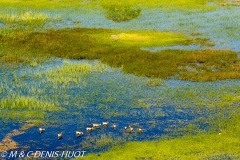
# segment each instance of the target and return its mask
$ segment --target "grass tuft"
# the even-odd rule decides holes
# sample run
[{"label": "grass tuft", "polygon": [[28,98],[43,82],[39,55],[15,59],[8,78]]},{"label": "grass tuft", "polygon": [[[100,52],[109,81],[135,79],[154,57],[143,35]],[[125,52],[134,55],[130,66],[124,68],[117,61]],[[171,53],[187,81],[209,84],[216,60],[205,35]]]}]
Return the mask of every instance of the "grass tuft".
[{"label": "grass tuft", "polygon": [[1,108],[3,109],[7,109],[22,110],[20,109],[27,110],[37,110],[48,111],[52,111],[57,109],[55,105],[45,102],[43,102],[34,97],[33,97],[18,96],[14,97],[3,99],[0,102]]}]

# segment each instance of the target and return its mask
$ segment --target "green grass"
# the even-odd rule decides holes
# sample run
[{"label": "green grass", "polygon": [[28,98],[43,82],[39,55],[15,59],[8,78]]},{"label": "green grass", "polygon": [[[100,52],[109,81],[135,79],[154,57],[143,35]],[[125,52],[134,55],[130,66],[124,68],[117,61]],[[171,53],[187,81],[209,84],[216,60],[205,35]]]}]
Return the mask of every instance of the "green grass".
[{"label": "green grass", "polygon": [[33,110],[16,110],[4,109],[0,109],[0,113],[1,113],[0,117],[3,122],[5,121],[8,122],[10,120],[19,121],[23,122],[21,121],[35,120],[39,122],[39,121],[41,122],[43,121],[45,116],[45,112],[41,111]]},{"label": "green grass", "polygon": [[[93,72],[103,72],[106,68],[107,66],[99,62],[96,62],[92,64],[86,63],[75,63],[77,64],[71,63],[67,60],[65,60],[63,65],[55,68],[50,69],[45,72],[35,72],[34,77],[34,78],[41,79],[45,77],[48,83],[50,82],[55,86],[56,86],[60,84],[70,85],[68,84],[73,83],[76,85],[78,85],[81,81],[83,77],[88,75]],[[30,62],[30,66],[32,66],[31,64]],[[22,78],[24,77],[23,75]]]},{"label": "green grass", "polygon": [[125,140],[123,138],[114,136],[111,134],[103,134],[98,137],[99,136],[92,136],[90,137],[89,135],[85,141],[81,142],[82,148],[85,149],[89,149],[93,148],[97,149],[105,147],[110,147],[119,145],[125,143]]},{"label": "green grass", "polygon": [[54,105],[49,103],[43,102],[34,97],[17,96],[15,97],[11,97],[4,99],[1,100],[0,103],[2,109],[14,109],[18,110],[18,109],[36,110],[49,111],[53,111],[57,109]]},{"label": "green grass", "polygon": [[115,2],[108,0],[96,0],[98,1],[93,1],[84,5],[92,7],[93,6],[101,6],[106,9],[108,9],[114,7],[119,8],[119,6],[123,6],[122,7],[126,6],[138,8],[158,9],[166,11],[170,11],[179,10],[184,12],[193,11],[209,11],[217,8],[219,6],[208,6],[204,5],[207,4],[209,2],[227,2],[224,0],[205,0],[201,1],[193,0],[177,0],[173,1],[161,0],[163,1],[154,0],[150,2],[143,0],[135,0],[127,1],[129,0],[113,1]]},{"label": "green grass", "polygon": [[13,120],[17,121],[19,120],[23,121],[22,120],[26,121],[27,120],[33,121],[33,120],[37,122],[38,121],[42,121],[44,118],[46,112],[49,111],[54,112],[52,111],[57,111],[61,110],[61,109],[53,104],[39,100],[35,97],[32,97],[15,95],[14,97],[9,97],[1,100],[0,103],[0,110],[1,114],[0,118],[4,121]]},{"label": "green grass", "polygon": [[[53,83],[62,83],[67,84],[72,82],[73,83],[78,83],[81,79],[82,75],[85,74],[90,73],[92,70],[91,66],[87,64],[65,64],[61,67],[56,68],[58,69],[53,69],[49,71],[46,74],[48,82],[49,81]],[[41,76],[43,75],[38,75]]]},{"label": "green grass", "polygon": [[21,22],[19,21],[23,22],[30,23],[33,21],[46,21],[50,19],[50,16],[42,13],[36,13],[32,12],[28,11],[30,12],[26,12],[19,14],[21,15],[14,14],[10,14],[6,13],[5,15],[3,12],[1,16],[0,14],[0,20],[3,22],[7,21],[10,22]]},{"label": "green grass", "polygon": [[6,62],[22,62],[31,63],[32,59],[41,58],[57,57],[75,59],[99,59],[103,62],[113,67],[121,67],[124,72],[142,76],[162,78],[168,78],[173,77],[184,80],[203,81],[210,81],[226,79],[236,79],[240,77],[240,75],[238,71],[240,62],[237,57],[237,53],[229,50],[210,50],[195,51],[173,50],[166,50],[152,53],[152,52],[140,50],[140,47],[153,46],[163,46],[185,44],[195,44],[208,45],[207,39],[192,39],[178,33],[149,31],[131,31],[125,32],[117,30],[99,29],[93,29],[79,28],[77,29],[68,29],[55,31],[41,32],[19,32],[17,33],[4,35],[0,37],[1,45],[0,47],[2,51],[0,60],[3,64]]},{"label": "green grass", "polygon": [[73,8],[90,7],[97,6],[101,6],[120,5],[124,5],[141,7],[156,8],[166,8],[171,9],[182,8],[186,9],[187,8],[199,9],[210,8],[212,7],[207,6],[209,7],[203,6],[208,2],[213,2],[211,1],[220,2],[227,2],[224,0],[205,0],[201,1],[193,0],[177,0],[173,1],[161,0],[163,1],[154,0],[149,3],[148,1],[142,0],[136,1],[138,0],[133,0],[129,1],[125,0],[117,1],[104,0],[88,1],[83,0],[79,1],[71,0],[54,0],[50,1],[46,0],[42,0],[38,1],[34,0],[21,1],[11,0],[1,0],[0,2],[0,6],[5,7],[21,7],[25,8],[25,7],[29,8],[38,9],[56,9]]},{"label": "green grass", "polygon": [[226,135],[219,136],[216,132],[216,134],[200,135],[189,137],[180,138],[168,141],[164,140],[160,142],[132,142],[123,146],[113,148],[110,152],[103,153],[99,156],[95,155],[88,155],[83,159],[99,159],[106,160],[104,159],[115,160],[121,160],[128,159],[130,160],[141,159],[141,157],[156,159],[178,159],[185,160],[192,159],[199,159],[206,158],[214,156],[218,156],[220,157],[225,154],[234,159],[239,157],[239,141],[237,137],[232,136],[230,137]]},{"label": "green grass", "polygon": [[224,111],[235,109],[231,106],[236,106],[236,107],[240,104],[239,97],[240,93],[239,91],[238,82],[236,81],[234,85],[230,82],[226,82],[221,84],[221,85],[215,83],[219,83],[217,82],[201,83],[197,83],[193,85],[180,86],[182,85],[177,86],[169,87],[161,89],[162,91],[158,94],[162,95],[159,102],[163,101],[170,105],[171,106],[175,106],[181,108],[190,108],[194,110],[199,112],[199,116],[200,115],[204,113],[203,111],[205,107],[206,108],[214,112],[218,112],[222,110],[226,110]]},{"label": "green grass", "polygon": [[23,0],[19,1],[15,0],[1,0],[0,2],[0,6],[2,7],[6,7],[23,8],[41,9],[62,9],[71,7],[72,8],[78,8],[82,6],[82,2],[81,1],[69,0],[51,0],[53,1],[45,0],[38,0],[40,1],[34,0]]},{"label": "green grass", "polygon": [[240,116],[237,115],[221,122],[227,127],[222,130],[222,135],[218,135],[218,131],[212,132],[205,134],[190,135],[173,139],[162,139],[158,141],[132,142],[126,144],[122,146],[113,147],[110,151],[101,153],[100,156],[95,154],[90,154],[83,158],[86,159],[90,159],[103,160],[107,159],[112,160],[122,160],[127,159],[132,160],[144,158],[147,159],[179,159],[183,160],[194,159],[206,159],[210,158],[220,159],[228,157],[232,159],[239,159],[240,157],[239,149],[240,149],[239,141],[240,127],[237,125],[240,121]]},{"label": "green grass", "polygon": [[4,24],[3,28],[2,26],[1,28],[0,35],[5,34],[11,33],[17,31],[31,31],[36,29],[37,28],[43,28],[45,23],[49,21],[59,21],[60,19],[60,17],[58,15],[52,16],[49,15],[49,13],[44,13],[43,11],[39,11],[27,9],[19,9],[6,11],[5,12],[3,8],[3,11],[0,11],[0,22]]},{"label": "green grass", "polygon": [[[167,46],[179,44],[183,44],[200,43],[200,40],[190,38],[184,35],[179,33],[167,32],[160,32],[152,30],[146,31],[147,30],[137,31],[127,31],[109,30],[105,30],[105,32],[94,34],[90,33],[89,36],[94,38],[100,43],[105,43],[110,44],[116,46],[133,46],[146,47]],[[201,39],[202,40],[204,41],[205,40]],[[207,39],[205,42],[206,43]]]},{"label": "green grass", "polygon": [[113,20],[115,22],[120,22],[129,21],[136,18],[141,15],[141,9],[134,7],[129,6],[125,4],[126,5],[118,5],[114,4],[114,5],[102,7],[106,10],[106,18]]}]

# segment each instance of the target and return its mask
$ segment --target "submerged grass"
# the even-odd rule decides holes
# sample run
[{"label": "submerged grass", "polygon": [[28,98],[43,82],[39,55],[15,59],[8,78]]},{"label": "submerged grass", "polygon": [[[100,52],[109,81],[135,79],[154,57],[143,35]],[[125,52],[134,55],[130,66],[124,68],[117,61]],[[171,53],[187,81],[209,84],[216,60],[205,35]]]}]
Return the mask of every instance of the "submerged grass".
[{"label": "submerged grass", "polygon": [[[52,82],[55,83],[63,83],[67,84],[71,82],[76,83],[78,83],[81,79],[79,78],[83,76],[83,74],[85,74],[90,73],[92,70],[91,66],[87,64],[65,64],[61,67],[56,68],[58,69],[53,69],[49,71],[46,73],[47,79],[47,80]],[[40,74],[39,76],[41,76]]]},{"label": "submerged grass", "polygon": [[50,82],[54,85],[52,86],[56,86],[60,84],[68,85],[72,83],[75,84],[79,84],[84,77],[86,78],[89,75],[93,72],[103,72],[107,67],[107,66],[99,62],[95,62],[91,64],[89,63],[72,63],[69,61],[65,60],[63,65],[55,68],[48,69],[48,70],[44,72],[45,71],[36,72],[34,75],[35,78],[39,79],[46,78],[47,82]]},{"label": "submerged grass", "polygon": [[126,142],[124,139],[124,138],[113,136],[115,135],[109,134],[105,133],[107,134],[102,134],[99,136],[92,136],[87,137],[85,141],[81,142],[81,145],[83,149],[90,149],[94,148],[95,149],[108,148],[114,146],[116,146],[122,144]]},{"label": "submerged grass", "polygon": [[[178,44],[199,44],[203,45],[208,42],[206,40],[189,38],[181,34],[167,32],[145,31],[130,31],[125,33],[116,30],[100,29],[93,29],[80,28],[76,29],[69,29],[54,31],[50,31],[42,33],[22,33],[10,34],[0,37],[2,54],[1,63],[15,61],[19,62],[26,57],[29,59],[37,57],[50,57],[52,56],[64,58],[81,59],[99,59],[103,62],[114,67],[120,67],[127,73],[133,73],[137,75],[152,77],[165,78],[173,77],[185,80],[202,81],[211,81],[225,79],[236,79],[240,77],[238,70],[239,66],[239,60],[236,52],[225,50],[203,50],[199,51],[195,50],[191,51],[179,50],[166,50],[153,53],[153,52],[140,50],[140,47],[147,46],[162,46]],[[14,56],[9,57],[9,53]]]}]

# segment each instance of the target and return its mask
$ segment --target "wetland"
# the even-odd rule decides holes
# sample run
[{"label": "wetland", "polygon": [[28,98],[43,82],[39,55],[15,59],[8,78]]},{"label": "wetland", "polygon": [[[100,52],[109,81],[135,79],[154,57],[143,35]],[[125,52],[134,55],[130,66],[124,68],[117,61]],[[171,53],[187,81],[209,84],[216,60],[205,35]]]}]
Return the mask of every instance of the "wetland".
[{"label": "wetland", "polygon": [[[126,1],[114,2],[106,0],[84,1],[54,1],[10,1],[0,0],[0,119],[1,133],[0,152],[12,150],[21,151],[56,151],[77,150],[86,151],[85,156],[78,159],[240,159],[239,125],[240,81],[240,65],[239,54],[240,50],[239,13],[238,2],[232,1],[205,0],[200,2],[187,0],[177,0],[173,2],[154,0],[148,3],[144,1]],[[86,133],[86,127],[92,124],[101,124],[108,121],[108,125],[93,129],[90,133]],[[76,139],[76,129],[85,133]],[[38,127],[42,127],[46,130],[40,135]],[[62,131],[62,137],[59,141],[56,135]]]}]

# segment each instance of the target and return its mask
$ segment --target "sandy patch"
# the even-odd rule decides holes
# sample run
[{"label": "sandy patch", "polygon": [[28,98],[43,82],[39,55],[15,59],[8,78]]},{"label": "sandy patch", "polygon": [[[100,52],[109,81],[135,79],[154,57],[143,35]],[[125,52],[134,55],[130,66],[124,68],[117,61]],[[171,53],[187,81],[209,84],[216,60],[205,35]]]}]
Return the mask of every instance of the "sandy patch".
[{"label": "sandy patch", "polygon": [[1,143],[0,141],[0,152],[3,152],[9,150],[17,149],[18,147],[18,143],[16,143],[16,142],[12,140],[12,137],[23,134],[24,132],[16,130],[13,130],[13,131],[7,134],[2,141]]},{"label": "sandy patch", "polygon": [[15,129],[16,130],[14,130],[6,135],[2,141],[1,143],[0,141],[0,152],[8,151],[9,150],[13,150],[18,148],[18,143],[12,140],[12,137],[20,135],[26,133],[23,131],[25,131],[36,125],[30,123],[28,124],[23,125],[20,129],[20,131]]},{"label": "sandy patch", "polygon": [[25,131],[35,126],[36,125],[30,123],[28,124],[23,125],[20,129],[21,131]]}]

